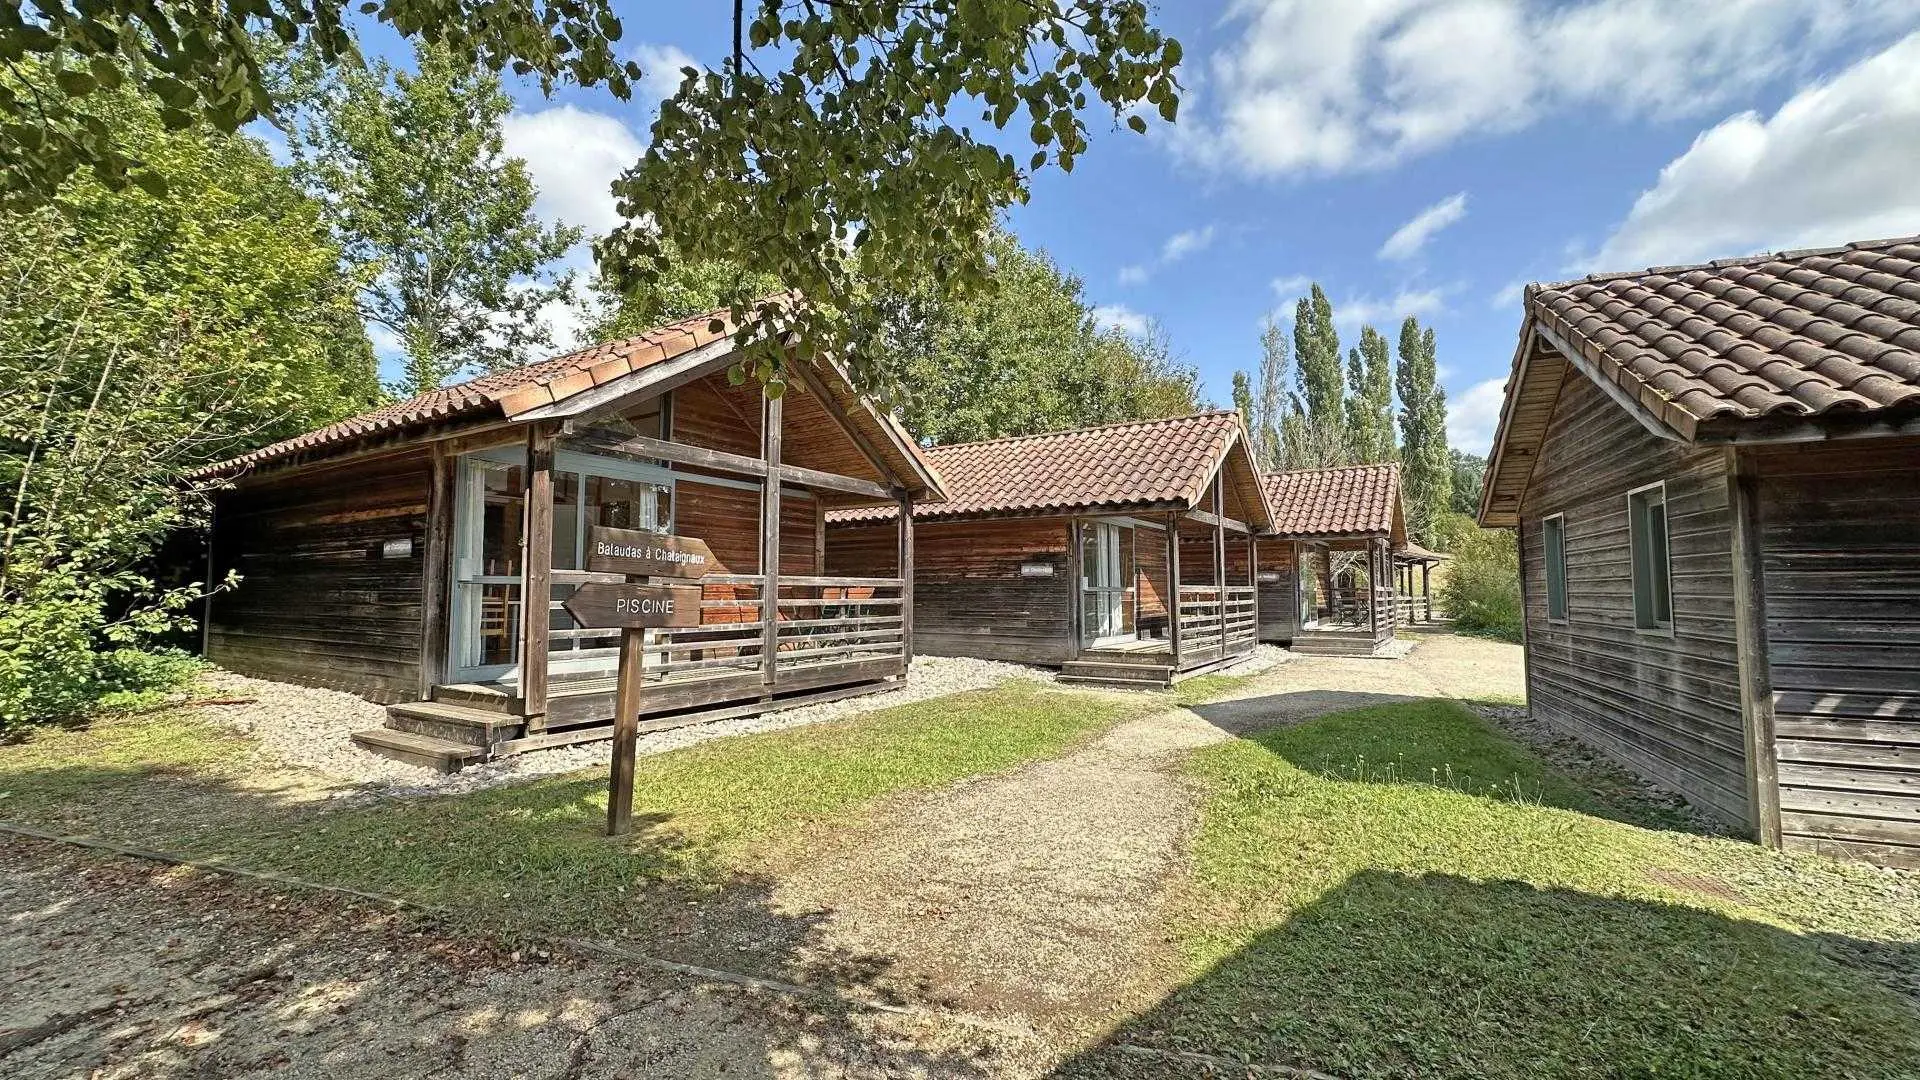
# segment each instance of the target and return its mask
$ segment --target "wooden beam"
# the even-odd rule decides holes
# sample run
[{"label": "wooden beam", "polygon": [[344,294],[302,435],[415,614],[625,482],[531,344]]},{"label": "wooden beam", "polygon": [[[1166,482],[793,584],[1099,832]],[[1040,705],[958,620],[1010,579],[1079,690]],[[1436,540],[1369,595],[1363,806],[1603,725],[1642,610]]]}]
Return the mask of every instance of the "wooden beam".
[{"label": "wooden beam", "polygon": [[1067,592],[1069,599],[1068,624],[1070,655],[1076,659],[1081,655],[1084,643],[1083,596],[1084,565],[1081,532],[1084,525],[1078,517],[1068,519],[1067,528],[1070,586]]},{"label": "wooden beam", "polygon": [[[1213,513],[1196,509],[1186,513],[1187,519],[1221,529],[1251,534],[1253,530],[1248,523]],[[1223,486],[1216,480],[1215,486],[1216,498],[1216,505],[1219,505],[1218,495]]]},{"label": "wooden beam", "polygon": [[[1225,524],[1227,519],[1221,514],[1216,514],[1212,523],[1214,527],[1213,537],[1215,572],[1217,616],[1220,638],[1220,652],[1224,657],[1227,647],[1227,612],[1226,591],[1227,585],[1225,539]],[[1213,504],[1217,511],[1224,511],[1224,469],[1216,471],[1213,484]]]},{"label": "wooden beam", "polygon": [[761,571],[764,581],[762,589],[762,675],[764,684],[771,686],[776,680],[779,607],[780,535],[780,486],[778,475],[782,451],[783,417],[782,398],[769,396],[763,392],[762,449],[767,470],[762,486],[761,513]]},{"label": "wooden beam", "polygon": [[819,401],[822,407],[843,429],[863,456],[875,467],[879,474],[894,483],[905,486],[910,478],[900,477],[860,430],[852,418],[841,406],[806,362],[796,356],[791,358],[788,366],[801,382]]},{"label": "wooden beam", "polygon": [[519,413],[514,419],[523,421],[570,420],[573,428],[584,428],[599,420],[618,414],[636,400],[655,395],[704,375],[740,349],[728,334],[673,358],[650,364],[560,400]]},{"label": "wooden beam", "polygon": [[1758,504],[1751,462],[1736,450],[1726,450],[1729,515],[1731,525],[1734,614],[1749,805],[1749,822],[1758,840],[1765,846],[1778,849],[1782,842],[1775,729]]},{"label": "wooden beam", "polygon": [[914,599],[914,529],[911,493],[903,489],[898,496],[899,513],[898,560],[902,603],[900,607],[902,623],[903,664],[910,669],[913,653]]},{"label": "wooden beam", "polygon": [[823,576],[827,574],[826,543],[826,508],[823,500],[816,498],[814,502],[814,514],[815,544],[813,574]]},{"label": "wooden beam", "polygon": [[1652,412],[1648,406],[1624,387],[1611,380],[1577,349],[1573,347],[1550,328],[1542,324],[1536,324],[1535,332],[1555,349],[1568,364],[1583,374],[1651,434],[1664,441],[1687,443],[1689,434],[1677,431]]},{"label": "wooden beam", "polygon": [[428,503],[422,559],[422,642],[419,666],[421,698],[425,700],[444,677],[450,629],[448,600],[453,544],[456,457],[449,455],[446,443],[436,442],[431,447]]},{"label": "wooden beam", "polygon": [[1168,604],[1170,615],[1169,635],[1171,664],[1177,672],[1181,658],[1180,587],[1181,576],[1179,527],[1181,518],[1179,513],[1170,513],[1167,518],[1168,564],[1169,589]]},{"label": "wooden beam", "polygon": [[831,490],[881,500],[893,500],[895,490],[870,481],[798,466],[769,463],[763,459],[637,435],[611,437],[584,431],[570,438],[567,444],[591,452],[643,459],[660,460],[759,478],[775,473],[783,480],[799,486]]},{"label": "wooden beam", "polygon": [[520,670],[520,685],[527,735],[544,732],[548,701],[548,660],[553,532],[553,437],[549,428],[538,423],[528,426],[528,469],[525,490],[525,526],[522,554],[522,624]]}]

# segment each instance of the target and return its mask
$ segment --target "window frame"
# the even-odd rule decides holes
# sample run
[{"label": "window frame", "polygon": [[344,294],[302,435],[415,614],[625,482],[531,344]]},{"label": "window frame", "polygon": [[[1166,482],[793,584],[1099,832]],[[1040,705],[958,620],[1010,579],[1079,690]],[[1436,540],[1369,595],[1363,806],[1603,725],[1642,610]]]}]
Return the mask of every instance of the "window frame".
[{"label": "window frame", "polygon": [[[1647,635],[1670,638],[1674,636],[1674,614],[1671,560],[1671,518],[1668,512],[1669,502],[1666,480],[1660,480],[1631,489],[1626,493],[1632,615],[1636,632]],[[1642,615],[1641,590],[1642,559],[1641,546],[1636,535],[1634,504],[1649,492],[1658,490],[1662,524],[1661,547],[1657,563],[1650,563],[1649,570],[1657,565],[1664,579],[1666,619],[1660,620],[1653,595],[1647,598],[1648,613],[1644,622]],[[1644,558],[1651,560],[1654,554],[1650,550]]]},{"label": "window frame", "polygon": [[[1568,595],[1565,513],[1561,512],[1541,518],[1541,535],[1547,620],[1550,624],[1563,625],[1568,624],[1570,603]],[[1559,613],[1555,614],[1555,601],[1554,576],[1556,553],[1559,575]],[[1559,551],[1555,553],[1552,539],[1554,525],[1558,527]]]}]

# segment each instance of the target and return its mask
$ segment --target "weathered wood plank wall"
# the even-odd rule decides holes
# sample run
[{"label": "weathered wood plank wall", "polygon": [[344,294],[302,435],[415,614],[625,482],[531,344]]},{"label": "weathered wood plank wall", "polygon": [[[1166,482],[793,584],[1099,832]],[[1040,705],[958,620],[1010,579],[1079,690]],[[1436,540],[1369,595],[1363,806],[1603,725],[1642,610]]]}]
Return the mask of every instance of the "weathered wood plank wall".
[{"label": "weathered wood plank wall", "polygon": [[[245,578],[236,591],[213,598],[206,640],[208,658],[228,669],[257,677],[348,691],[386,704],[418,698],[423,627],[424,559],[430,467],[429,450],[279,478],[248,481],[219,497],[214,557],[217,576],[236,568]],[[406,555],[387,555],[382,548],[386,541],[408,541]]]},{"label": "weathered wood plank wall", "polygon": [[[1071,585],[1067,519],[1061,518],[953,522],[915,522],[914,630],[915,652],[1058,665],[1074,657],[1070,618]],[[895,522],[878,525],[829,528],[826,557],[830,573],[856,575],[896,572],[898,555],[887,552],[898,541]],[[1022,577],[1020,564],[1030,562],[1053,566],[1053,577]]]},{"label": "weathered wood plank wall", "polygon": [[[1568,374],[1521,511],[1521,559],[1525,577],[1529,701],[1535,715],[1616,756],[1637,771],[1683,794],[1698,806],[1736,825],[1748,823],[1745,751],[1733,613],[1731,535],[1724,452],[1689,447],[1653,436],[1583,376]],[[1633,615],[1627,505],[1628,490],[1666,480],[1671,552],[1673,626],[1671,634],[1636,629]],[[1565,513],[1568,620],[1548,620],[1541,518]]]},{"label": "weathered wood plank wall", "polygon": [[1878,441],[1772,449],[1749,457],[1755,479],[1783,843],[1788,846],[1859,855],[1899,865],[1920,866],[1920,484],[1920,440]]},{"label": "weathered wood plank wall", "polygon": [[1291,641],[1298,629],[1298,605],[1295,592],[1295,545],[1292,541],[1277,539],[1262,539],[1258,549],[1258,571],[1278,573],[1277,581],[1257,583],[1259,613],[1259,640],[1266,642],[1283,644]]}]

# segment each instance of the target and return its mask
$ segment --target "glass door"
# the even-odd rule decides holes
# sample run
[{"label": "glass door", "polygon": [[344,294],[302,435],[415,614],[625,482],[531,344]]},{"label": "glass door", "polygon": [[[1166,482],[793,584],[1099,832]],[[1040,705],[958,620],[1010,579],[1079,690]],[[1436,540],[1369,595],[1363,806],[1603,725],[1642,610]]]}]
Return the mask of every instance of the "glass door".
[{"label": "glass door", "polygon": [[[461,456],[456,501],[454,586],[451,607],[449,676],[455,682],[511,682],[517,680],[521,646],[526,460],[521,447],[502,447]],[[553,478],[553,538],[549,649],[551,673],[579,674],[617,666],[617,635],[577,627],[560,604],[582,583],[588,530],[591,525],[671,531],[672,475],[660,467],[563,451],[557,454]]]},{"label": "glass door", "polygon": [[1132,529],[1109,522],[1085,522],[1080,526],[1081,566],[1080,599],[1082,618],[1082,643],[1085,648],[1128,641],[1133,633],[1131,595]]}]

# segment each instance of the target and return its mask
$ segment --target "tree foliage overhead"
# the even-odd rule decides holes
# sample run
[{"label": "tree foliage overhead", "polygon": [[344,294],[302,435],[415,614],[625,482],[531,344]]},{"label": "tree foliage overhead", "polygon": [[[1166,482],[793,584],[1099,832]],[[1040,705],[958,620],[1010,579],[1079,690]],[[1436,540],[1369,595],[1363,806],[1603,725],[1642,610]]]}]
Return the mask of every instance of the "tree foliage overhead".
[{"label": "tree foliage overhead", "polygon": [[459,61],[444,45],[419,49],[415,73],[385,63],[328,71],[312,53],[295,60],[289,84],[300,87],[298,122],[288,140],[298,173],[325,209],[329,226],[360,282],[360,312],[369,323],[386,328],[403,346],[407,367],[397,390],[407,396],[437,387],[454,375],[496,370],[543,358],[555,345],[551,329],[539,315],[544,305],[569,296],[572,278],[552,267],[582,237],[578,229],[545,226],[534,213],[536,192],[524,161],[505,154],[502,123],[513,107],[497,76]]},{"label": "tree foliage overhead", "polygon": [[76,171],[87,168],[101,186],[118,191],[130,181],[158,193],[169,181],[167,170],[86,102],[95,95],[123,90],[153,104],[169,131],[204,124],[226,133],[279,109],[265,60],[272,43],[310,47],[328,67],[357,66],[361,61],[353,12],[406,39],[440,46],[461,65],[534,77],[546,91],[562,80],[605,87],[624,100],[643,73],[615,54],[622,27],[608,0],[255,0],[243,3],[177,3],[164,0],[33,0],[30,8],[15,0],[0,1],[0,118],[0,204],[25,205],[49,200]]},{"label": "tree foliage overhead", "polygon": [[1431,328],[1422,328],[1413,316],[1402,323],[1398,344],[1399,356],[1396,380],[1401,409],[1399,420],[1404,486],[1412,533],[1422,544],[1436,544],[1439,518],[1453,509],[1453,466],[1447,443],[1445,392],[1438,382],[1435,335]]}]

